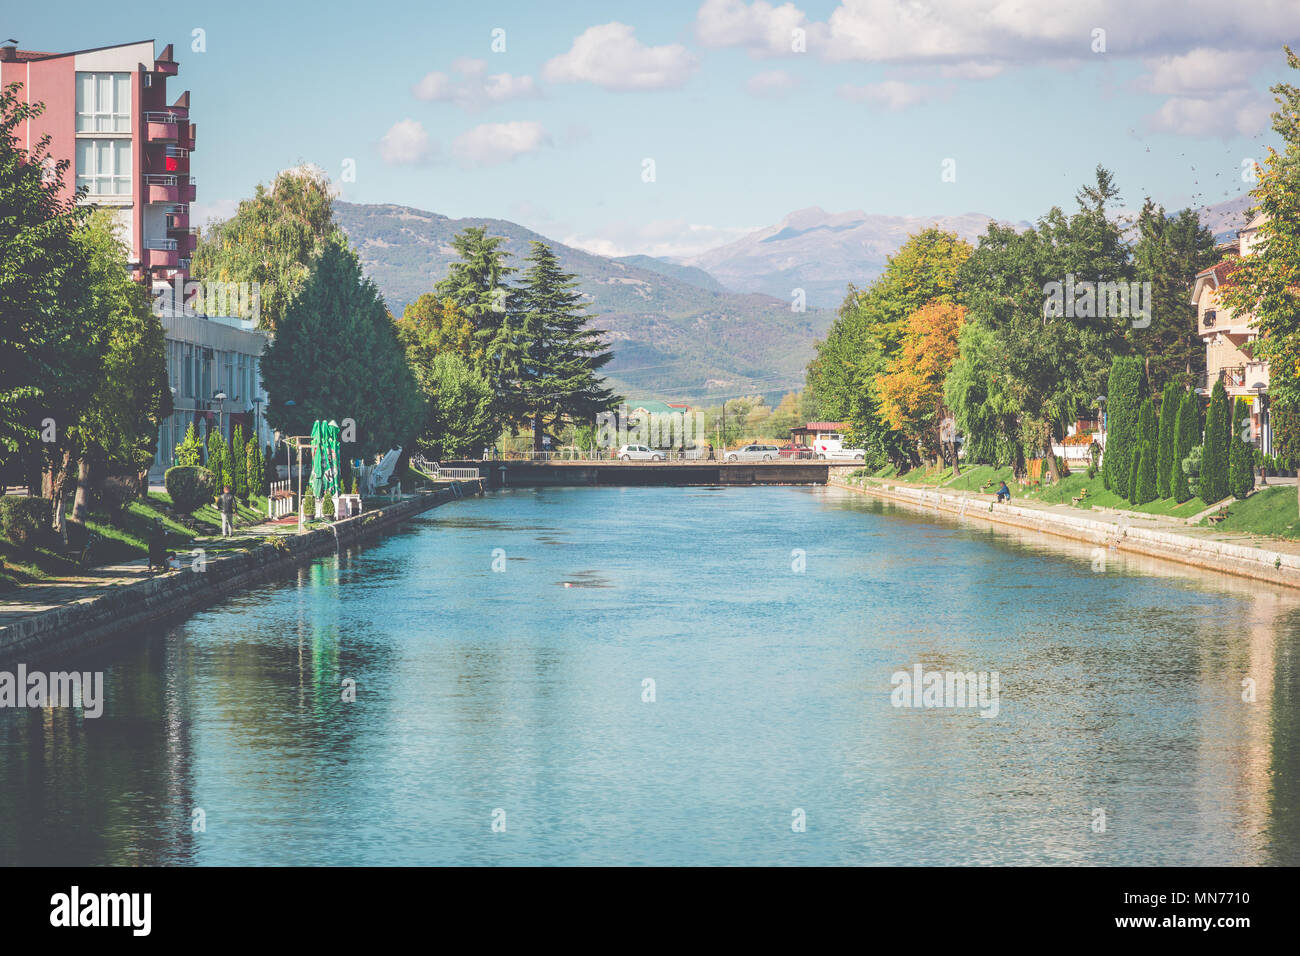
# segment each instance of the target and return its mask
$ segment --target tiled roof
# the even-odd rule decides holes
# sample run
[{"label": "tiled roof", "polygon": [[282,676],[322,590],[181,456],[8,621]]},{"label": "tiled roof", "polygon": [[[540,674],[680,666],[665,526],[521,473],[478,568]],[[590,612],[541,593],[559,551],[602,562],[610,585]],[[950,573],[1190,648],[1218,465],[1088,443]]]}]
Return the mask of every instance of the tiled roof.
[{"label": "tiled roof", "polygon": [[15,61],[19,62],[23,62],[57,56],[55,53],[34,51],[18,50],[15,56]]},{"label": "tiled roof", "polygon": [[1225,259],[1213,266],[1198,273],[1195,279],[1207,278],[1213,275],[1216,286],[1226,284],[1229,278],[1240,266],[1240,261],[1236,259]]},{"label": "tiled roof", "polygon": [[846,426],[847,422],[809,422],[801,428],[811,431],[842,431]]}]

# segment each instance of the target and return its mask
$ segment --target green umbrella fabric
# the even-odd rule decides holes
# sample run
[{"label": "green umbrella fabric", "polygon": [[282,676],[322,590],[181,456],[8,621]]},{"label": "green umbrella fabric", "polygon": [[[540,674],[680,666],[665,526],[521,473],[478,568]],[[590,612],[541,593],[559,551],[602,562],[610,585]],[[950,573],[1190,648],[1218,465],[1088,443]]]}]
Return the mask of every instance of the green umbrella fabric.
[{"label": "green umbrella fabric", "polygon": [[323,426],[324,447],[326,454],[323,478],[324,482],[325,494],[333,496],[339,494],[340,464],[340,430],[336,421],[332,420]]},{"label": "green umbrella fabric", "polygon": [[322,420],[316,420],[313,425],[311,436],[312,457],[311,464],[311,476],[309,482],[313,497],[319,499],[322,495],[324,487],[323,475],[324,465],[324,434],[323,430],[326,426]]}]

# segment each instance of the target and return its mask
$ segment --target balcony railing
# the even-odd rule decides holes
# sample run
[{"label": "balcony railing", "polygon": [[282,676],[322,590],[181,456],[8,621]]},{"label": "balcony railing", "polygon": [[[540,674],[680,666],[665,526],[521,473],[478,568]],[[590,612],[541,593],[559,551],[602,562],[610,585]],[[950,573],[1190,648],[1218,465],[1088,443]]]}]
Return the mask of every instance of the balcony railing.
[{"label": "balcony railing", "polygon": [[178,249],[178,241],[174,239],[146,239],[143,244],[144,249],[173,251]]}]

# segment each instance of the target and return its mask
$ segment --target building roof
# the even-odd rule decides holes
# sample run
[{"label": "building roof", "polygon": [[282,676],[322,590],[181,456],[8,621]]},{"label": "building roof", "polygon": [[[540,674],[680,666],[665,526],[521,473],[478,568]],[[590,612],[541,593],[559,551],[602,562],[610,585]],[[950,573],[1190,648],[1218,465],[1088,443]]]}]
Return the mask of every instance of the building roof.
[{"label": "building roof", "polygon": [[848,422],[810,422],[791,430],[798,431],[843,431],[847,426]]},{"label": "building roof", "polygon": [[643,410],[647,413],[652,414],[681,414],[685,409],[681,407],[673,407],[664,402],[653,400],[645,400],[643,401],[631,401],[627,402],[629,409],[634,411],[639,410]]},{"label": "building roof", "polygon": [[63,57],[95,52],[119,47],[132,46],[144,43],[155,43],[152,39],[122,43],[110,44],[98,47],[60,53],[23,50],[16,50],[14,62],[23,62]]}]

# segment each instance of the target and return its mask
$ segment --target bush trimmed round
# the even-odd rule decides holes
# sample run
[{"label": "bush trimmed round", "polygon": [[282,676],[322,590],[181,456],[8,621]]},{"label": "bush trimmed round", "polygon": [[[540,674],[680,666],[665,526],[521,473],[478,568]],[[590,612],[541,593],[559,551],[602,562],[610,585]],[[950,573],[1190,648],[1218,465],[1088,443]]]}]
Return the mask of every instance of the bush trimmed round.
[{"label": "bush trimmed round", "polygon": [[182,514],[190,514],[203,505],[212,501],[216,493],[216,479],[213,473],[206,468],[199,466],[175,466],[165,472],[164,483],[175,510]]}]

